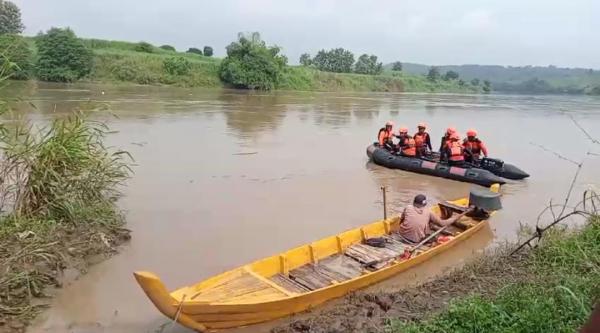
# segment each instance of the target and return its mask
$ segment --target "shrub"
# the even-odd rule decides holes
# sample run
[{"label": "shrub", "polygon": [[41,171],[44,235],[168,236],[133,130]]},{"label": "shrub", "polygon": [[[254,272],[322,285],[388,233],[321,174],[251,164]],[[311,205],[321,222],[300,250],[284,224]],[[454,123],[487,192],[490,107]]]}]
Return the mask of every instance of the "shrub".
[{"label": "shrub", "polygon": [[81,78],[90,73],[92,66],[92,53],[76,36],[74,32],[70,29],[51,28],[46,34],[37,35],[36,42],[38,50],[38,60],[36,66],[37,77],[43,80],[48,81],[71,82]]},{"label": "shrub", "polygon": [[306,53],[303,54],[302,53],[299,59],[299,63],[303,66],[309,66],[312,64],[312,60],[310,56],[310,54]]},{"label": "shrub", "polygon": [[25,28],[21,20],[21,14],[20,10],[13,2],[9,1],[0,0],[0,34],[20,34]]},{"label": "shrub", "polygon": [[279,54],[281,48],[274,46],[267,46],[265,42],[261,40],[260,35],[256,32],[250,35],[246,35],[241,33],[238,36],[238,41],[230,44],[227,48],[227,55],[220,65],[219,73],[222,80],[227,83],[239,88],[271,90],[276,87],[287,61],[286,57]]},{"label": "shrub", "polygon": [[392,71],[402,71],[403,67],[402,68],[402,63],[399,61],[397,61],[392,64]]},{"label": "shrub", "polygon": [[163,67],[168,74],[175,75],[185,75],[190,73],[191,67],[191,63],[186,59],[182,57],[171,57],[163,60]]},{"label": "shrub", "polygon": [[27,42],[21,36],[10,34],[6,34],[4,35],[0,35],[0,53],[5,57],[0,57],[0,67],[5,67],[5,62],[10,62],[11,64],[6,64],[7,71],[5,72],[11,79],[26,80],[30,78],[33,67],[33,54]]},{"label": "shrub", "polygon": [[205,46],[203,49],[203,54],[208,57],[211,57],[213,54],[213,48],[209,46]]},{"label": "shrub", "polygon": [[176,50],[173,46],[169,45],[163,45],[159,47],[164,50],[171,51],[175,52]]},{"label": "shrub", "polygon": [[135,47],[134,48],[135,51],[140,52],[148,53],[152,53],[154,52],[154,48],[150,43],[144,42],[143,41],[138,43],[137,43]]},{"label": "shrub", "polygon": [[190,53],[201,55],[203,55],[202,51],[200,49],[193,47],[190,48],[185,52]]},{"label": "shrub", "polygon": [[438,67],[434,66],[431,66],[429,70],[427,75],[427,79],[432,82],[438,81],[441,77],[441,75]]},{"label": "shrub", "polygon": [[354,57],[353,53],[349,51],[342,48],[337,48],[328,51],[322,50],[317,53],[312,62],[318,69],[322,71],[342,73],[348,73],[352,72],[352,67],[354,63]]}]

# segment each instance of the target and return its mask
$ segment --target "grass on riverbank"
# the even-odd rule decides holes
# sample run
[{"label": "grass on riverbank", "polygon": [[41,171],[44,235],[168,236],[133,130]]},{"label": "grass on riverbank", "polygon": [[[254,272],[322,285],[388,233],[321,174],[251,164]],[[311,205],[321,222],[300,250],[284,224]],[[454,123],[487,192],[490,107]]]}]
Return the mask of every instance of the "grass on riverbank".
[{"label": "grass on riverbank", "polygon": [[101,124],[85,120],[79,113],[66,118],[54,121],[46,128],[37,129],[26,121],[18,119],[0,126],[0,323],[0,332],[23,332],[26,325],[46,302],[45,291],[47,287],[62,285],[64,279],[63,272],[67,270],[84,273],[88,264],[99,261],[116,252],[116,246],[129,239],[129,231],[123,228],[125,222],[115,203],[120,194],[119,188],[129,176],[129,170],[126,153],[109,149],[102,144],[108,129]]},{"label": "grass on riverbank", "polygon": [[[82,39],[85,45],[92,49],[94,56],[94,65],[92,71],[87,80],[99,82],[122,82],[149,85],[172,85],[184,87],[225,87],[219,77],[218,69],[221,59],[192,53],[171,51],[156,47],[152,47],[152,52],[148,53],[136,51],[137,43],[91,39]],[[437,92],[460,93],[481,93],[481,87],[468,84],[460,85],[457,80],[447,81],[439,80],[435,82],[427,80],[425,76],[387,71],[380,75],[367,75],[347,73],[337,73],[323,72],[310,67],[296,66],[287,66],[276,89],[283,90],[320,91],[370,91],[393,92]],[[174,57],[183,57],[190,63],[189,73],[184,75],[174,75],[167,72],[164,67],[164,61]],[[35,45],[32,38],[27,39],[35,52]]]},{"label": "grass on riverbank", "polygon": [[429,332],[573,332],[582,326],[589,316],[594,305],[600,298],[600,218],[595,217],[582,229],[574,232],[560,231],[549,234],[540,247],[533,251],[527,261],[527,269],[531,271],[527,279],[506,284],[490,298],[475,294],[451,302],[447,309],[430,318],[413,322],[394,321],[391,325],[392,332],[414,333]]}]

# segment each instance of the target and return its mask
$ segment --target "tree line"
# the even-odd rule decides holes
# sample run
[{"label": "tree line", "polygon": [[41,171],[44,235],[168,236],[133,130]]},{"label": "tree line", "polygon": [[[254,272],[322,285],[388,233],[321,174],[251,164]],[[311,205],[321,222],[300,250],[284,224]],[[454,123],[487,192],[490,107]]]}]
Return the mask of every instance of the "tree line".
[{"label": "tree line", "polygon": [[299,60],[301,65],[314,67],[322,71],[338,73],[353,73],[373,75],[377,75],[383,73],[383,64],[378,61],[378,57],[374,55],[363,54],[355,61],[354,54],[350,51],[343,48],[336,48],[329,50],[320,50],[313,58],[307,53],[302,54]]},{"label": "tree line", "polygon": [[[457,81],[459,86],[464,86],[468,83],[461,78],[458,72],[451,70],[446,71],[442,76],[440,69],[436,66],[430,67],[426,76],[428,80],[432,82],[436,82],[441,80],[446,81]],[[481,88],[484,93],[490,93],[492,89],[491,82],[487,80],[484,80]],[[480,86],[480,79],[475,78],[470,81],[471,86]]]},{"label": "tree line", "polygon": [[[22,23],[20,9],[13,2],[0,0],[0,68],[8,68],[8,75],[13,79],[25,80],[34,77],[45,81],[68,82],[76,81],[91,73],[93,65],[93,55],[91,48],[98,44],[111,44],[107,41],[91,40],[85,41],[78,38],[70,28],[52,28],[44,33],[40,33],[33,38],[37,49],[35,55],[26,39],[20,35],[26,26]],[[173,75],[184,75],[188,73],[191,66],[190,62],[182,57],[172,57],[164,60],[163,65],[166,72]],[[137,52],[148,53],[154,53],[160,50],[175,52],[175,47],[168,45],[163,45],[158,48],[146,42],[139,42],[132,49]],[[189,48],[187,52],[209,57],[213,56],[213,48],[205,45],[202,50],[194,47]]]}]

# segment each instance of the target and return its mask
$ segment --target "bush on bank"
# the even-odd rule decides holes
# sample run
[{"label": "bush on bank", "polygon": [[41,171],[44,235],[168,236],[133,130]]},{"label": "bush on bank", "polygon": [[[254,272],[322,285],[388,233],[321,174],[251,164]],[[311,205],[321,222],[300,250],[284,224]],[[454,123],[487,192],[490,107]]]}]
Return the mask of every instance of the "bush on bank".
[{"label": "bush on bank", "polygon": [[77,38],[73,31],[68,28],[63,29],[57,28],[52,28],[44,34],[41,34],[36,37],[36,42],[38,59],[36,66],[37,77],[42,80],[46,81],[69,82],[75,81],[82,78],[90,73],[93,61],[93,56],[91,50],[87,48],[81,40]]},{"label": "bush on bank", "polygon": [[2,55],[0,58],[0,67],[5,65],[3,63],[10,61],[15,65],[7,66],[6,68],[10,68],[6,73],[11,79],[20,80],[27,80],[32,76],[33,66],[33,54],[26,40],[22,37],[18,35],[8,34],[0,35],[0,50],[3,50]]}]

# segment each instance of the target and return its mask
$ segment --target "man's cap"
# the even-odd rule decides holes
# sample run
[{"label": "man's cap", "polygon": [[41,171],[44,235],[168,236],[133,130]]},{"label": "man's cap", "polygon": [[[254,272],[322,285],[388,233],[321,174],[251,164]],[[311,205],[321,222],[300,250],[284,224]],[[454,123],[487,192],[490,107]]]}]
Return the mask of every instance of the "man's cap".
[{"label": "man's cap", "polygon": [[420,206],[423,206],[427,204],[426,197],[426,196],[422,194],[418,194],[420,195],[415,196],[413,202],[413,204]]}]

